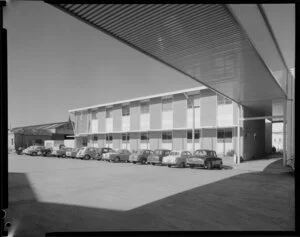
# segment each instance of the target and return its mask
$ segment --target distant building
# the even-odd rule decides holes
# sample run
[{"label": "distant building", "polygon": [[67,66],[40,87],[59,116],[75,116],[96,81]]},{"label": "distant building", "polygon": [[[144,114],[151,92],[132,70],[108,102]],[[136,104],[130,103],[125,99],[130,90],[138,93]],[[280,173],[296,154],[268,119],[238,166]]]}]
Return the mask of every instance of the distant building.
[{"label": "distant building", "polygon": [[73,139],[74,134],[72,124],[70,120],[66,122],[60,122],[44,124],[28,126],[20,127],[13,128],[8,130],[8,146],[9,150],[13,150],[20,147],[26,148],[27,147],[34,144],[43,144],[45,140],[60,140]]}]

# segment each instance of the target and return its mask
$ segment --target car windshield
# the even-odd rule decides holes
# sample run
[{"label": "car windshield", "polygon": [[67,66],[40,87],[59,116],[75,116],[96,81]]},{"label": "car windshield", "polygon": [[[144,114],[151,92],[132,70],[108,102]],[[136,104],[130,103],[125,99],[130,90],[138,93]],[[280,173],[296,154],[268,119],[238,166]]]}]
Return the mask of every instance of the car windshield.
[{"label": "car windshield", "polygon": [[209,156],[213,157],[217,157],[216,152],[215,151],[211,151],[210,153],[209,151]]},{"label": "car windshield", "polygon": [[163,151],[161,150],[155,150],[154,153],[156,155],[162,155],[163,153]]},{"label": "car windshield", "polygon": [[138,150],[137,153],[139,155],[143,154],[144,152],[144,150]]},{"label": "car windshield", "polygon": [[109,151],[108,149],[108,152],[113,153],[114,152],[118,152],[119,150],[110,149]]},{"label": "car windshield", "polygon": [[180,155],[180,152],[170,152],[169,156],[170,155],[171,156],[175,156]]},{"label": "car windshield", "polygon": [[204,150],[199,150],[195,152],[195,155],[202,157],[204,157],[208,155],[206,151]]}]

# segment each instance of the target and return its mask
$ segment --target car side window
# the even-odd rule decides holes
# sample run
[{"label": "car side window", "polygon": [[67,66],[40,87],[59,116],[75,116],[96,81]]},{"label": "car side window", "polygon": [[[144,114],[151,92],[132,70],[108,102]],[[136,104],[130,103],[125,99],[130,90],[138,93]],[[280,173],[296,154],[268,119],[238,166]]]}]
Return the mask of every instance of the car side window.
[{"label": "car side window", "polygon": [[163,154],[166,156],[167,156],[171,153],[168,151],[167,151]]},{"label": "car side window", "polygon": [[189,152],[187,152],[187,155],[189,156],[193,155]]}]

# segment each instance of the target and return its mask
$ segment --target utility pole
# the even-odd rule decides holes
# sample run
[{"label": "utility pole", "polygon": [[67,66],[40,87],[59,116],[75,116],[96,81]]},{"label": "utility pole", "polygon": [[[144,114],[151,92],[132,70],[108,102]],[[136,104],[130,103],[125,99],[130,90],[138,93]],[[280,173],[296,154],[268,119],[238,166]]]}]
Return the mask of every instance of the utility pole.
[{"label": "utility pole", "polygon": [[193,120],[192,125],[192,153],[194,153],[195,149],[195,138],[194,140],[195,134],[195,114],[194,103],[193,103],[194,101],[190,99],[186,93],[184,93],[185,96],[189,102],[192,106],[193,119],[192,122]]}]

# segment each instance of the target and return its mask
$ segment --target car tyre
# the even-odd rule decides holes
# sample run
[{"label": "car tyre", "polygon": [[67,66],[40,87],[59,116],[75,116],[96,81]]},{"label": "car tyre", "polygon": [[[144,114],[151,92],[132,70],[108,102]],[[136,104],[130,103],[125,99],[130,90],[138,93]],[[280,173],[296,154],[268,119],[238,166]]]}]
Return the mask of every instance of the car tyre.
[{"label": "car tyre", "polygon": [[222,164],[223,163],[219,164],[218,169],[222,170],[223,166]]},{"label": "car tyre", "polygon": [[66,155],[62,155],[62,158],[66,158]]},{"label": "car tyre", "polygon": [[85,159],[89,160],[90,158],[90,156],[89,155],[85,155],[84,158]]},{"label": "car tyre", "polygon": [[194,165],[190,164],[189,166],[191,169],[194,168]]},{"label": "car tyre", "polygon": [[116,161],[117,163],[120,162],[120,158],[118,157],[116,157],[115,159],[115,163]]},{"label": "car tyre", "polygon": [[131,163],[136,164],[136,162],[134,161]]},{"label": "car tyre", "polygon": [[155,166],[155,163],[152,162],[151,164],[154,166]]},{"label": "car tyre", "polygon": [[169,168],[171,168],[171,165],[168,165]]}]

